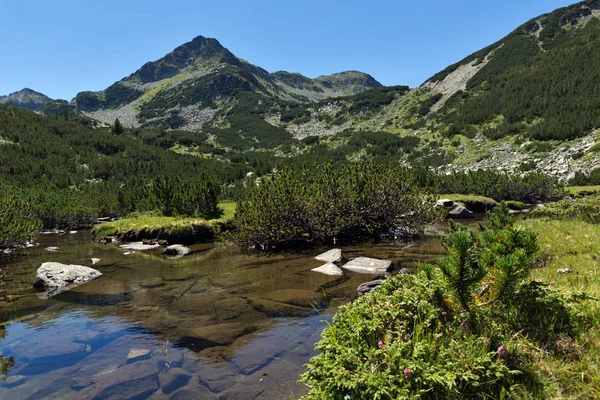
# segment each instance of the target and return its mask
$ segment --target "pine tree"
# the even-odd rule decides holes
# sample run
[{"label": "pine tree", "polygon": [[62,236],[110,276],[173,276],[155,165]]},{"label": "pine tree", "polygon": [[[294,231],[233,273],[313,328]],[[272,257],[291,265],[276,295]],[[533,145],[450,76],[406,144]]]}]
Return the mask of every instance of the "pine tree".
[{"label": "pine tree", "polygon": [[124,129],[118,118],[116,118],[114,124],[112,128],[112,132],[115,134],[119,135],[123,133],[124,131]]}]

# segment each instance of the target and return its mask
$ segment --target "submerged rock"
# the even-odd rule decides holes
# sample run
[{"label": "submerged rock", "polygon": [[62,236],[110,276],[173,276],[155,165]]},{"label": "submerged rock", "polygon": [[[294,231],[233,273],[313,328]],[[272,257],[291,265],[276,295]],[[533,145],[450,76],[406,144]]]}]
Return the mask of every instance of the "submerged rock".
[{"label": "submerged rock", "polygon": [[189,254],[191,251],[188,247],[178,244],[174,245],[172,245],[166,248],[163,252],[164,255],[167,255],[177,257],[182,257],[185,255]]},{"label": "submerged rock", "polygon": [[391,265],[391,261],[387,260],[382,260],[364,257],[357,257],[346,264],[342,267],[351,271],[359,273],[372,274],[381,274],[387,272]]},{"label": "submerged rock", "polygon": [[128,361],[141,358],[150,355],[151,351],[152,350],[146,349],[141,349],[131,348],[127,356]]},{"label": "submerged rock", "polygon": [[70,265],[53,262],[45,262],[37,271],[37,275],[35,280],[33,286],[38,292],[42,292],[40,297],[48,298],[67,290],[75,286],[92,280],[102,275],[99,271],[91,268],[78,265]]},{"label": "submerged rock", "polygon": [[359,296],[363,296],[364,295],[372,292],[385,282],[385,279],[377,279],[372,281],[366,282],[362,284],[357,288],[357,292]]},{"label": "submerged rock", "polygon": [[332,276],[342,276],[343,272],[339,267],[334,264],[330,262],[319,267],[310,270],[312,271]]},{"label": "submerged rock", "polygon": [[342,261],[342,250],[340,249],[332,249],[315,257],[316,260],[321,261],[328,263],[334,263],[334,264],[338,263]]}]

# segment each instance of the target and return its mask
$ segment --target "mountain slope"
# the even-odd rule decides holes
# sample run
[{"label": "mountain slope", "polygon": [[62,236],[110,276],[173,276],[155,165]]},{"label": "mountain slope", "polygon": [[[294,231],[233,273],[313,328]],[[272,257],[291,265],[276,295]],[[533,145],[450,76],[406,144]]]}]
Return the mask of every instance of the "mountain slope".
[{"label": "mountain slope", "polygon": [[52,99],[45,95],[41,93],[35,91],[28,88],[23,89],[6,96],[0,96],[0,103],[10,105],[27,109],[34,110],[52,101]]},{"label": "mountain slope", "polygon": [[[442,169],[501,169],[511,171],[526,171],[536,169],[565,178],[600,167],[600,156],[595,147],[600,119],[600,0],[588,0],[535,18],[522,25],[506,37],[452,65],[432,77],[421,86],[391,101],[369,109],[367,113],[353,114],[347,111],[356,100],[348,99],[312,105],[302,117],[285,121],[288,130],[322,137],[321,142],[330,142],[339,131],[340,120],[346,132],[374,131],[421,139],[420,145],[410,154],[395,157],[401,162],[426,164]],[[318,116],[334,109],[333,122],[322,124]],[[376,90],[359,94],[365,98],[373,96]]]},{"label": "mountain slope", "polygon": [[112,123],[116,117],[127,126],[158,126],[170,128],[186,128],[192,130],[201,130],[203,125],[211,121],[218,111],[231,105],[227,104],[237,92],[257,93],[267,98],[300,103],[305,103],[332,97],[355,94],[381,85],[369,75],[353,71],[311,79],[298,74],[279,72],[271,74],[263,69],[238,58],[216,40],[199,36],[156,61],[147,63],[134,73],[100,92],[81,92],[75,98],[76,107],[87,115],[107,123]]}]

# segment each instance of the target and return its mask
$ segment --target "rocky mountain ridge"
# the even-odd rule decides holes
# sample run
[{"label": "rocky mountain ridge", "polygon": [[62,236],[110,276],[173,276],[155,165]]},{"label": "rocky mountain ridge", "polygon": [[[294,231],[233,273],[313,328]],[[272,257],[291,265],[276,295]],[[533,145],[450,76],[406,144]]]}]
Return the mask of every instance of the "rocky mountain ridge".
[{"label": "rocky mountain ridge", "polygon": [[10,94],[6,96],[0,96],[0,103],[10,105],[27,109],[31,110],[35,110],[44,105],[54,100],[45,95],[28,88],[25,88],[21,90]]}]

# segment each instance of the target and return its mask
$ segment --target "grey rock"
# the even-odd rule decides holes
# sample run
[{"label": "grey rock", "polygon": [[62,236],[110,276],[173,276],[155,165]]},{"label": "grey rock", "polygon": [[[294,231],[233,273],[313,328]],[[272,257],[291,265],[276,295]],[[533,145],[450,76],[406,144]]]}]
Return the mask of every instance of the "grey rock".
[{"label": "grey rock", "polygon": [[98,263],[99,261],[100,263],[100,259],[98,258],[93,258],[89,261],[91,261],[92,265],[94,265]]},{"label": "grey rock", "polygon": [[391,265],[391,261],[386,260],[382,260],[364,257],[357,257],[346,264],[342,267],[351,271],[359,273],[372,274],[381,274],[387,272]]},{"label": "grey rock", "polygon": [[443,208],[451,210],[452,209],[456,206],[456,204],[453,200],[447,199],[439,199],[436,203],[434,207],[434,208],[438,209],[442,209]]},{"label": "grey rock", "polygon": [[342,250],[340,249],[332,249],[315,257],[316,260],[321,261],[328,263],[338,263],[342,261]]},{"label": "grey rock", "polygon": [[44,298],[48,298],[67,290],[75,286],[92,280],[102,275],[99,271],[91,268],[77,265],[70,265],[53,262],[46,262],[41,265],[37,272],[36,278],[33,284],[34,288],[40,292],[40,297]]},{"label": "grey rock", "polygon": [[342,276],[343,272],[339,267],[332,263],[328,263],[318,267],[310,270],[312,271],[332,276]]},{"label": "grey rock", "polygon": [[189,248],[182,245],[176,244],[177,245],[172,245],[166,248],[163,252],[164,255],[167,255],[177,257],[182,257],[185,255],[189,254],[191,251]]},{"label": "grey rock", "polygon": [[45,250],[49,252],[56,252],[60,249],[58,247],[52,246],[48,246],[50,247],[46,247]]},{"label": "grey rock", "polygon": [[465,207],[458,205],[456,205],[453,209],[449,211],[446,217],[446,218],[453,219],[467,219],[474,218],[472,212],[465,208]]},{"label": "grey rock", "polygon": [[357,292],[359,296],[363,296],[364,295],[372,292],[385,282],[385,279],[378,279],[372,281],[366,282],[362,284],[357,288]]},{"label": "grey rock", "polygon": [[403,269],[400,269],[398,273],[401,274],[413,274],[413,273],[410,269],[406,268],[401,268]]}]

